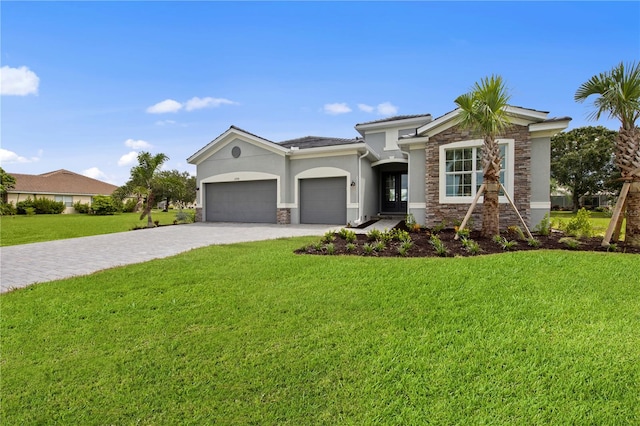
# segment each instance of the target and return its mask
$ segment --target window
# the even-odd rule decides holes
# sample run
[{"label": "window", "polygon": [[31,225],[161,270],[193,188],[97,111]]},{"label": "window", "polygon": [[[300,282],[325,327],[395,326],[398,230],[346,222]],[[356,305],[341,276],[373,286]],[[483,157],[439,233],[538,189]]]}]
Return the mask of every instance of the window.
[{"label": "window", "polygon": [[73,196],[56,195],[55,197],[55,201],[57,202],[61,202],[60,201],[64,203],[66,207],[72,207],[73,205]]},{"label": "window", "polygon": [[[475,140],[452,143],[440,147],[440,203],[471,203],[483,181],[482,162],[482,140]],[[513,180],[512,173],[508,171],[513,169],[513,140],[498,140],[502,159],[500,175],[500,181],[512,194]],[[500,201],[505,202],[503,190],[500,190]]]}]

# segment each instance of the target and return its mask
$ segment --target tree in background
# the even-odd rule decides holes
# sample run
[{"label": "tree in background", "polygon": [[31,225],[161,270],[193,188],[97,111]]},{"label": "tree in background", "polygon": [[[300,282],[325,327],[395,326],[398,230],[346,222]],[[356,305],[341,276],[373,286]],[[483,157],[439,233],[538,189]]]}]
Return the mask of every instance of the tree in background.
[{"label": "tree in background", "polygon": [[551,138],[551,176],[560,185],[570,190],[573,200],[573,209],[576,213],[581,206],[578,201],[586,194],[594,195],[602,191],[616,192],[621,184],[614,179],[617,177],[613,157],[615,142],[618,133],[602,126],[594,127],[579,127],[568,132],[561,132]]},{"label": "tree in background", "polygon": [[131,169],[129,181],[116,191],[116,196],[124,198],[131,195],[138,195],[144,198],[143,210],[139,219],[148,218],[147,228],[154,226],[151,214],[151,210],[155,204],[157,197],[158,182],[160,177],[160,166],[169,159],[165,154],[161,153],[154,155],[143,151],[138,154],[138,165]]},{"label": "tree in background", "polygon": [[169,171],[161,171],[156,182],[157,187],[158,199],[165,201],[165,211],[167,211],[171,202],[175,203],[181,208],[195,201],[196,195],[196,179],[187,172],[181,172],[177,170],[171,170]]},{"label": "tree in background", "polygon": [[640,116],[640,63],[633,63],[626,65],[621,62],[610,71],[593,76],[579,87],[574,97],[577,102],[583,102],[591,96],[596,95],[594,104],[595,109],[591,116],[597,120],[603,114],[608,114],[609,117],[619,119],[621,124],[616,141],[615,152],[615,164],[620,170],[622,178],[629,183],[629,189],[626,201],[627,205],[626,242],[634,246],[640,246],[640,130],[636,124]]},{"label": "tree in background", "polygon": [[509,127],[510,123],[506,111],[510,97],[502,77],[493,75],[490,77],[486,77],[475,83],[470,92],[460,96],[454,101],[461,110],[460,119],[460,127],[470,129],[483,137],[484,142],[482,148],[483,181],[486,185],[486,189],[483,195],[482,224],[481,234],[486,237],[492,237],[499,234],[499,198],[501,157],[497,137]]},{"label": "tree in background", "polygon": [[7,203],[7,195],[8,191],[14,188],[16,182],[15,178],[11,175],[5,172],[5,171],[1,166],[0,169],[0,200],[3,204]]}]

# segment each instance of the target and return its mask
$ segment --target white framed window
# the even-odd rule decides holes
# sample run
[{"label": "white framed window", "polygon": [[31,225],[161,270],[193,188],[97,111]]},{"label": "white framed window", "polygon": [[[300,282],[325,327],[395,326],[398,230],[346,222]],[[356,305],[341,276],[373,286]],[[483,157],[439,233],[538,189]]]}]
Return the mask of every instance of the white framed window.
[{"label": "white framed window", "polygon": [[72,207],[73,205],[73,196],[60,195],[56,195],[55,197],[55,201],[58,202],[62,202],[64,203],[66,207]]},{"label": "white framed window", "polygon": [[[471,203],[483,181],[482,163],[481,156],[483,140],[478,139],[451,143],[439,147],[439,202],[456,204]],[[507,190],[510,196],[513,196],[514,145],[514,139],[498,139],[502,160],[500,174],[500,180]],[[499,202],[506,204],[507,200],[502,191],[500,193]],[[478,201],[482,203],[482,198]]]}]

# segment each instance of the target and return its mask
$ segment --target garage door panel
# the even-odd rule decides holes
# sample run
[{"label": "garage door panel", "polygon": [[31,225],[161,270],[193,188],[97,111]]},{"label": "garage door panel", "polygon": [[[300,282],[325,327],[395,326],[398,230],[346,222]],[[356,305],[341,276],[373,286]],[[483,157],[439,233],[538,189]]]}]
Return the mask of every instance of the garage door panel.
[{"label": "garage door panel", "polygon": [[344,225],[346,222],[346,198],[347,194],[345,177],[331,178],[305,179],[300,180],[300,222],[310,224],[335,224]]},{"label": "garage door panel", "polygon": [[276,180],[266,180],[262,181],[228,182],[206,184],[206,221],[231,222],[276,223],[277,213],[277,185]]}]

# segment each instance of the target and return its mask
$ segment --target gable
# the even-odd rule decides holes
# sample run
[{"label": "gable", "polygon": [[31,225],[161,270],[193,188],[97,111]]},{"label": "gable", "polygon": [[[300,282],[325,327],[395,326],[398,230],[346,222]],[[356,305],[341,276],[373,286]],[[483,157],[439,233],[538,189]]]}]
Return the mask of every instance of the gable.
[{"label": "gable", "polygon": [[[187,159],[188,163],[198,165],[212,156],[234,143],[239,143],[251,145],[253,147],[283,156],[284,157],[289,150],[277,144],[233,126],[232,125],[229,129]],[[227,150],[231,151],[232,147]],[[222,153],[223,156],[227,154]]]}]

